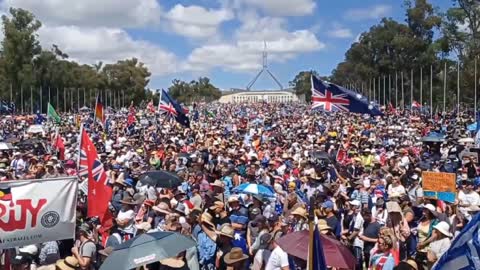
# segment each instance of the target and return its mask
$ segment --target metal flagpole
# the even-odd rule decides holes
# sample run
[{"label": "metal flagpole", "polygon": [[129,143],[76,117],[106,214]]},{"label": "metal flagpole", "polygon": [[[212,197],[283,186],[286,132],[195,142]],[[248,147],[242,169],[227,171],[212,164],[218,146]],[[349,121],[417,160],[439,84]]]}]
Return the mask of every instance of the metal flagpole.
[{"label": "metal flagpole", "polygon": [[386,106],[386,77],[384,74],[383,79],[383,106]]},{"label": "metal flagpole", "polygon": [[30,101],[31,105],[30,103],[31,108],[29,109],[31,109],[31,113],[34,114],[33,107],[33,88],[31,85],[30,90],[31,90],[30,93]]},{"label": "metal flagpole", "polygon": [[83,88],[83,106],[81,107],[84,107],[86,102],[86,90],[87,89]]},{"label": "metal flagpole", "polygon": [[475,83],[474,88],[474,110],[475,116],[476,118],[477,108],[477,83],[478,85],[477,76],[477,58],[479,57],[475,57],[475,59],[474,78]]},{"label": "metal flagpole", "polygon": [[40,94],[40,114],[42,113],[43,103],[42,105],[43,94],[43,90],[41,86],[39,90]]},{"label": "metal flagpole", "polygon": [[413,105],[413,97],[414,99],[413,94],[413,69],[411,69],[411,76],[410,80],[411,84],[410,85],[410,92],[411,90],[410,97],[411,101],[410,105]]},{"label": "metal flagpole", "polygon": [[431,64],[430,69],[430,111],[431,119],[433,116],[433,68]]},{"label": "metal flagpole", "polygon": [[380,107],[382,105],[381,92],[381,76],[379,76],[378,81],[378,103]]},{"label": "metal flagpole", "polygon": [[460,111],[460,74],[459,67],[460,69],[459,58],[457,61],[457,112],[459,115]]},{"label": "metal flagpole", "polygon": [[423,108],[423,67],[421,67],[420,70],[420,103]]},{"label": "metal flagpole", "polygon": [[81,111],[80,110],[80,97],[79,88],[77,88],[77,112]]},{"label": "metal flagpole", "polygon": [[371,83],[371,78],[369,78],[368,91],[368,96],[367,94],[368,100],[371,100],[371,85],[372,81]]},{"label": "metal flagpole", "polygon": [[10,85],[10,105],[12,103],[13,99],[13,87],[11,83]]},{"label": "metal flagpole", "polygon": [[60,110],[59,101],[59,90],[57,86],[56,91],[56,107],[59,111]]},{"label": "metal flagpole", "polygon": [[24,105],[23,101],[24,103],[23,94],[23,85],[21,85],[21,90],[20,88],[21,92],[20,94],[21,98],[21,112],[23,115],[24,111]]},{"label": "metal flagpole", "polygon": [[48,103],[52,104],[51,103],[51,99],[50,101],[51,97],[51,93],[50,86],[48,88]]},{"label": "metal flagpole", "polygon": [[388,103],[392,103],[391,98],[391,91],[392,93],[391,89],[392,87],[391,80],[391,74],[389,74],[388,77]]},{"label": "metal flagpole", "polygon": [[397,109],[398,105],[398,74],[396,70],[395,75],[395,106]]},{"label": "metal flagpole", "polygon": [[446,75],[447,69],[447,63],[445,60],[444,66],[444,70],[443,87],[443,111],[445,114],[446,110],[446,81],[447,75],[446,77],[447,73]]},{"label": "metal flagpole", "polygon": [[65,91],[65,87],[63,87],[63,95],[64,113],[68,112],[67,111],[67,99],[68,101],[67,92]]},{"label": "metal flagpole", "polygon": [[376,99],[376,80],[377,79],[373,78],[373,100],[375,103]]},{"label": "metal flagpole", "polygon": [[403,72],[402,70],[401,75],[401,90],[402,94],[401,92],[402,102],[402,110],[406,109],[405,108],[405,99],[404,86],[404,82],[403,77],[404,79]]},{"label": "metal flagpole", "polygon": [[74,93],[75,89],[73,88],[71,88],[70,99],[71,99],[70,108],[69,108],[73,113],[74,101]]}]

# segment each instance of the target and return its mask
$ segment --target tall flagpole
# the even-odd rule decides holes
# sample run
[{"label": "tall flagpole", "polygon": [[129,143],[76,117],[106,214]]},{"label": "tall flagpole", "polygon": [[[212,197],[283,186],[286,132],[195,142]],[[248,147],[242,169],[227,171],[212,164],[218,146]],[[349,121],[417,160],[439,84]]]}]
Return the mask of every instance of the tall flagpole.
[{"label": "tall flagpole", "polygon": [[386,104],[387,100],[386,92],[386,87],[387,87],[385,78],[386,78],[384,74],[383,76],[383,105],[384,107],[387,103]]},{"label": "tall flagpole", "polygon": [[81,107],[84,107],[86,102],[86,90],[87,89],[83,88],[83,106]]},{"label": "tall flagpole", "polygon": [[13,101],[13,87],[11,83],[10,86],[10,105]]},{"label": "tall flagpole", "polygon": [[24,111],[24,104],[23,89],[23,85],[21,85],[21,90],[20,88],[21,92],[20,94],[21,98],[21,112],[23,115]]},{"label": "tall flagpole", "polygon": [[64,113],[68,112],[67,111],[67,99],[68,101],[67,92],[65,91],[65,87],[63,87],[63,95]]},{"label": "tall flagpole", "polygon": [[33,103],[33,88],[31,85],[30,90],[30,104],[31,108],[29,109],[31,109],[31,113],[34,114]]},{"label": "tall flagpole", "polygon": [[421,67],[420,70],[420,103],[423,108],[423,67]]},{"label": "tall flagpole", "polygon": [[48,90],[48,103],[52,104],[51,103],[51,90],[49,85]]},{"label": "tall flagpole", "polygon": [[59,103],[59,90],[57,86],[56,91],[56,109],[57,107],[59,111],[61,109]]},{"label": "tall flagpole", "polygon": [[443,83],[443,111],[445,114],[446,110],[446,85],[447,73],[446,75],[447,69],[447,63],[445,60],[444,67],[444,72],[443,76],[444,74]]},{"label": "tall flagpole", "polygon": [[475,64],[474,73],[475,71],[474,78],[475,83],[474,88],[474,111],[476,117],[477,111],[477,83],[478,85],[477,76],[477,55],[475,58]]},{"label": "tall flagpole", "polygon": [[80,96],[79,89],[77,86],[77,112],[81,111],[80,110]]},{"label": "tall flagpole", "polygon": [[433,116],[433,68],[431,64],[430,69],[430,111],[431,119]]},{"label": "tall flagpole", "polygon": [[40,96],[40,114],[42,113],[43,105],[42,101],[43,97],[43,90],[41,86],[39,90]]},{"label": "tall flagpole", "polygon": [[402,70],[401,75],[401,88],[402,104],[402,110],[406,109],[405,108],[405,99],[404,86],[404,82],[403,77],[404,79],[403,72]]},{"label": "tall flagpole", "polygon": [[376,78],[373,78],[373,101],[376,102]]},{"label": "tall flagpole", "polygon": [[457,112],[459,116],[460,110],[460,74],[459,67],[460,69],[459,58],[457,61]]},{"label": "tall flagpole", "polygon": [[398,74],[396,70],[395,75],[395,106],[397,109],[398,105]]},{"label": "tall flagpole", "polygon": [[368,100],[371,100],[371,91],[372,83],[371,78],[369,78],[368,93]]},{"label": "tall flagpole", "polygon": [[414,99],[413,94],[413,69],[411,69],[411,76],[410,80],[411,84],[410,85],[410,93],[411,91],[410,96],[411,101],[410,105],[413,105],[413,97]]}]

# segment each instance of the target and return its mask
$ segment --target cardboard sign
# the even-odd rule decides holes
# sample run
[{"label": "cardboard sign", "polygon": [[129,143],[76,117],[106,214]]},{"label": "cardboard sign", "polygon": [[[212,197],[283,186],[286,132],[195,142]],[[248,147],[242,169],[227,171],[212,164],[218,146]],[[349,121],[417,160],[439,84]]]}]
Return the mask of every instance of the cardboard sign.
[{"label": "cardboard sign", "polygon": [[454,202],[457,189],[456,188],[456,176],[454,173],[432,172],[426,172],[422,172],[422,183],[425,197],[430,197],[453,203]]}]

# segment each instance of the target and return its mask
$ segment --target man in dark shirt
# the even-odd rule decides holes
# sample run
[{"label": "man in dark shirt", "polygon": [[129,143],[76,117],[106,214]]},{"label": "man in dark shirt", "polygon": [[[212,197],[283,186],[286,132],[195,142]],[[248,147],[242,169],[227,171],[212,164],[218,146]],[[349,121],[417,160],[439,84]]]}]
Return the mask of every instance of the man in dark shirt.
[{"label": "man in dark shirt", "polygon": [[340,223],[337,217],[335,216],[334,211],[334,205],[332,201],[326,201],[322,203],[322,208],[325,214],[325,219],[327,223],[327,224],[332,230],[332,231],[338,239],[341,235],[341,228]]},{"label": "man in dark shirt", "polygon": [[368,267],[370,256],[370,252],[373,248],[378,239],[380,228],[383,226],[374,219],[369,209],[364,209],[362,212],[362,216],[363,216],[366,224],[367,224],[363,232],[363,234],[359,235],[359,238],[364,241],[364,247],[363,251],[364,255],[364,260],[368,269]]}]

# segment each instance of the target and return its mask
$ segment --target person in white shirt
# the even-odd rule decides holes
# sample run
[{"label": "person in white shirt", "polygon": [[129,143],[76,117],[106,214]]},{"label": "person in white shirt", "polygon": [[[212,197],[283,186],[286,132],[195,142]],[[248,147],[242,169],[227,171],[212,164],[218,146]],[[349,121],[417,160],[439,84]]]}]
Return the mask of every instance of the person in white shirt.
[{"label": "person in white shirt", "polygon": [[378,198],[375,203],[375,206],[373,206],[371,211],[372,215],[372,216],[379,224],[384,225],[385,225],[388,217],[388,213],[385,209],[384,205],[385,203],[383,199],[382,198]]},{"label": "person in white shirt", "polygon": [[265,270],[289,270],[289,267],[288,254],[284,251],[277,245],[275,241],[272,241],[271,245],[272,251],[267,261],[265,268]]},{"label": "person in white shirt", "polygon": [[436,240],[429,245],[429,249],[427,255],[428,262],[432,265],[448,250],[451,244],[450,238],[452,235],[450,232],[450,226],[447,222],[443,221],[436,224],[433,228],[433,232]]},{"label": "person in white shirt", "polygon": [[476,192],[472,189],[474,189],[474,185],[472,181],[463,181],[462,185],[463,185],[464,188],[458,192],[458,206],[461,213],[469,220],[471,219],[471,216],[468,210],[470,206],[472,206],[476,205],[476,206],[480,205],[480,195]]},{"label": "person in white shirt", "polygon": [[389,197],[401,197],[401,196],[406,194],[406,191],[404,187],[400,182],[400,180],[398,177],[394,177],[393,180],[392,184],[389,186],[388,187],[388,193]]},{"label": "person in white shirt", "polygon": [[132,197],[128,196],[125,196],[123,200],[121,200],[122,205],[121,209],[117,215],[116,220],[118,226],[120,230],[127,234],[131,236],[132,238],[135,233],[135,229],[134,225],[135,213],[133,209],[136,204],[137,204]]}]

